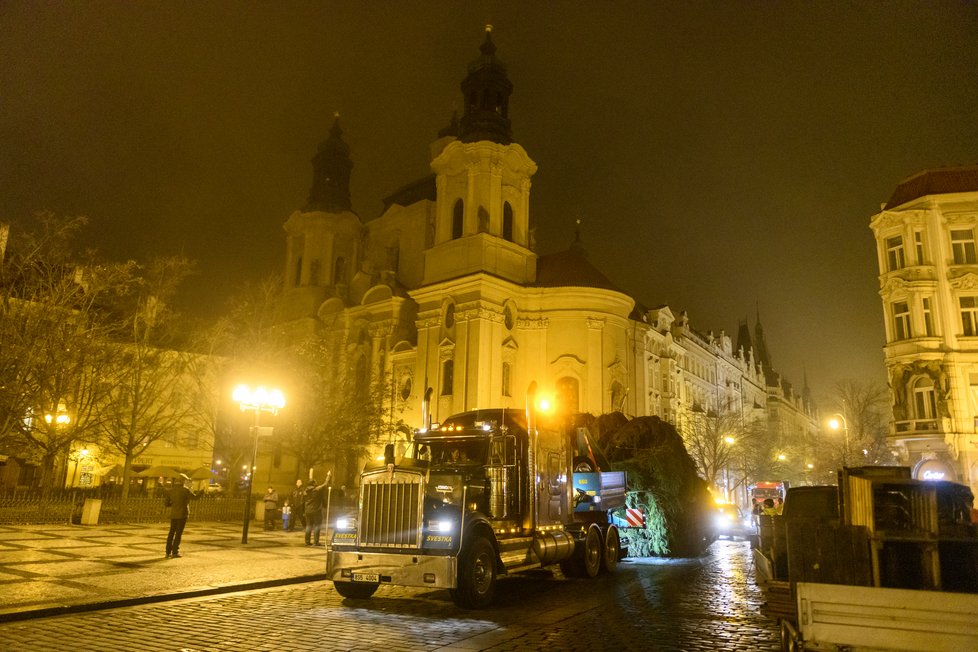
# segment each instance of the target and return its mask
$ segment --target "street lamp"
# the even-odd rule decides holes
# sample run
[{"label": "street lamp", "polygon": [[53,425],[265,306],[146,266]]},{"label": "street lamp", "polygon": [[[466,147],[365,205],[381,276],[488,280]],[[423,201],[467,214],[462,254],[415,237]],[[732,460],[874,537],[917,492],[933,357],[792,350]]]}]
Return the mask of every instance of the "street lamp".
[{"label": "street lamp", "polygon": [[836,413],[829,419],[828,424],[831,429],[837,431],[841,428],[843,430],[844,436],[843,465],[844,467],[848,465],[849,443],[849,430],[847,421],[844,415],[840,413]]},{"label": "street lamp", "polygon": [[240,385],[233,390],[232,399],[239,403],[241,411],[253,411],[255,415],[255,422],[253,427],[254,437],[254,443],[244,511],[242,536],[241,544],[247,544],[252,498],[260,425],[260,414],[265,411],[275,415],[285,404],[284,394],[279,389],[267,389],[261,386],[252,390],[248,385]]}]

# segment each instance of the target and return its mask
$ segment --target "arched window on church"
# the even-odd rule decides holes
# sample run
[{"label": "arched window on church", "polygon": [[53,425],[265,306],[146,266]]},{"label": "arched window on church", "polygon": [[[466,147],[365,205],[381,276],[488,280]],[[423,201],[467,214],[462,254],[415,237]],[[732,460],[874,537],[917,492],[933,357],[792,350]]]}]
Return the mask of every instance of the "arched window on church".
[{"label": "arched window on church", "polygon": [[504,202],[503,213],[502,235],[505,240],[509,241],[513,241],[513,209],[509,202]]},{"label": "arched window on church", "polygon": [[509,362],[503,362],[502,367],[502,375],[501,392],[502,396],[508,397],[512,396],[511,386],[512,382],[511,378],[512,374],[512,364]]},{"label": "arched window on church", "polygon": [[302,256],[298,256],[295,262],[294,276],[293,287],[299,287],[301,284],[301,278],[303,262]]},{"label": "arched window on church", "polygon": [[346,279],[345,270],[345,259],[342,257],[337,257],[335,261],[334,268],[333,281],[334,285],[345,283]]},{"label": "arched window on church", "polygon": [[569,376],[565,376],[557,380],[556,385],[556,390],[558,409],[565,414],[575,414],[579,412],[580,391],[578,379]]},{"label": "arched window on church", "polygon": [[933,380],[925,376],[915,380],[913,386],[914,408],[916,420],[930,420],[936,418],[936,398]]},{"label": "arched window on church", "polygon": [[457,239],[461,237],[463,233],[463,223],[464,205],[462,199],[458,199],[454,205],[452,225],[452,239]]},{"label": "arched window on church", "polygon": [[480,233],[489,232],[489,223],[490,219],[488,211],[484,207],[480,206],[478,212],[478,229]]}]

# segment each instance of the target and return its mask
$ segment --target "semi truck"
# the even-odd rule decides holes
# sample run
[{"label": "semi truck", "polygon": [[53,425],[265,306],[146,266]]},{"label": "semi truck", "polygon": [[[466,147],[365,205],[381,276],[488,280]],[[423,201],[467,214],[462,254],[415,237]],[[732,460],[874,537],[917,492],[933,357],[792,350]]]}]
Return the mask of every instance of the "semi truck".
[{"label": "semi truck", "polygon": [[355,511],[336,521],[327,553],[327,574],[340,596],[367,600],[382,584],[448,589],[455,604],[466,609],[484,608],[493,602],[500,576],[559,564],[567,575],[589,577],[614,570],[627,551],[611,513],[625,505],[625,473],[612,471],[588,429],[565,421],[542,422],[532,389],[526,411],[500,408],[468,411],[431,424],[428,391],[423,402],[423,426],[414,432],[412,440],[400,455],[392,444],[386,447],[383,461],[366,465],[361,473]]}]

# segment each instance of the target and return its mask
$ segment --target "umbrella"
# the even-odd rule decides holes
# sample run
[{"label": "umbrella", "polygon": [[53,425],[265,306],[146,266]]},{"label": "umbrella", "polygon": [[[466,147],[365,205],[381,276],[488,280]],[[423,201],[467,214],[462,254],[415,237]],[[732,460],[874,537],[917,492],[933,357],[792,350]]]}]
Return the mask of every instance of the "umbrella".
[{"label": "umbrella", "polygon": [[113,465],[105,467],[100,468],[97,472],[98,475],[103,477],[122,476],[123,472],[123,465],[119,464],[113,464]]},{"label": "umbrella", "polygon": [[136,474],[137,477],[166,477],[170,478],[185,477],[180,471],[172,467],[168,466],[156,465],[158,466],[152,466]]},{"label": "umbrella", "polygon": [[203,466],[195,470],[190,473],[189,478],[193,480],[203,480],[212,478],[216,475],[214,471],[208,466]]}]

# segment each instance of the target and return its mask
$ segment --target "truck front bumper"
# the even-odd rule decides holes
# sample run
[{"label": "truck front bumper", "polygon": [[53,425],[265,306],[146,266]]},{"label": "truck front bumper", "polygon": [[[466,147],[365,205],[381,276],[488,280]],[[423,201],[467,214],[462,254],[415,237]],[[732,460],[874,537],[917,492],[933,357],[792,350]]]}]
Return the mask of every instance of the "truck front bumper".
[{"label": "truck front bumper", "polygon": [[358,582],[452,589],[457,587],[457,558],[451,555],[427,555],[423,554],[347,551],[330,549],[327,556],[327,577],[335,582]]}]

